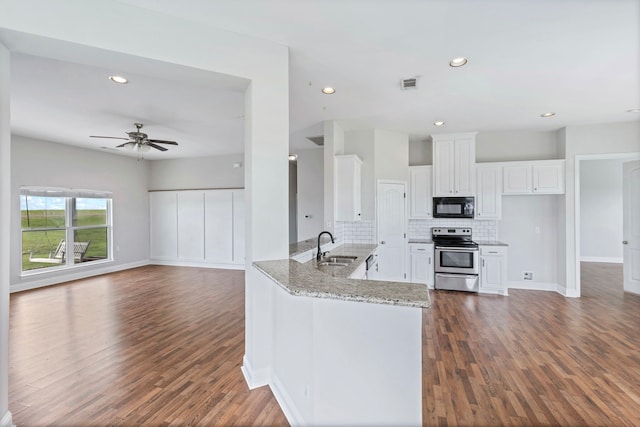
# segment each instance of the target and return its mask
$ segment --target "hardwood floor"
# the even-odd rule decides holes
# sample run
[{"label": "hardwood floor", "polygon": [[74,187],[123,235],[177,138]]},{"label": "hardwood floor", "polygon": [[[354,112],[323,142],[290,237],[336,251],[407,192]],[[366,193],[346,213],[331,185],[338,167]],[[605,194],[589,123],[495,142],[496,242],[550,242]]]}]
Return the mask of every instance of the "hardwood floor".
[{"label": "hardwood floor", "polygon": [[433,294],[433,308],[424,313],[423,360],[423,417],[425,425],[555,425],[578,426],[593,425],[640,426],[640,296],[622,293],[622,270],[620,265],[591,263],[582,265],[582,299],[567,299],[553,292],[510,290],[510,297],[482,296],[440,291]]},{"label": "hardwood floor", "polygon": [[150,266],[12,295],[10,310],[10,409],[17,426],[51,425],[56,426],[157,425],[287,425],[286,420],[268,387],[249,391],[240,370],[244,348],[244,272],[206,269]]},{"label": "hardwood floor", "polygon": [[[192,268],[151,266],[11,295],[10,332],[10,409],[18,426],[189,425],[286,425],[286,420],[268,388],[249,391],[239,369],[244,349],[244,289],[242,272]],[[611,264],[583,264],[582,299],[568,299],[551,292],[511,290],[509,298],[442,291],[432,292],[433,306],[423,314],[423,417],[425,425],[640,425],[640,296],[622,293],[621,267]]]}]

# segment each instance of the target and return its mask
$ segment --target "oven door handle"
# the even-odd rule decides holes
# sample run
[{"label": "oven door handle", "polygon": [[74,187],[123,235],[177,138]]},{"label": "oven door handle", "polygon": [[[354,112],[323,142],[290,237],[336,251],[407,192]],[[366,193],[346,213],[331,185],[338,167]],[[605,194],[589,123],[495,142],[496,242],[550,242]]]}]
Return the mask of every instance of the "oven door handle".
[{"label": "oven door handle", "polygon": [[478,277],[478,275],[474,275],[456,274],[455,274],[436,273],[436,276],[440,276],[440,277],[457,279],[461,278],[474,279]]},{"label": "oven door handle", "polygon": [[450,247],[437,247],[434,249],[439,250],[444,250],[454,252],[473,252],[478,251],[478,248],[470,248]]}]

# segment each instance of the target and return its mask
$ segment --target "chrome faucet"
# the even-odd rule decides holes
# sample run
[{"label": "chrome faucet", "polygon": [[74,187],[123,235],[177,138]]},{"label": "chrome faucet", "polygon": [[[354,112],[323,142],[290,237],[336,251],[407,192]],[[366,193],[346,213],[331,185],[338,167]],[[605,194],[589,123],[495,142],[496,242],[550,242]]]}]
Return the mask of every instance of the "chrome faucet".
[{"label": "chrome faucet", "polygon": [[321,246],[320,241],[321,237],[323,234],[327,234],[330,236],[332,244],[333,243],[335,243],[334,238],[330,232],[328,231],[323,231],[318,235],[318,239],[317,252],[316,259],[318,262],[321,261],[323,254],[321,250]]}]

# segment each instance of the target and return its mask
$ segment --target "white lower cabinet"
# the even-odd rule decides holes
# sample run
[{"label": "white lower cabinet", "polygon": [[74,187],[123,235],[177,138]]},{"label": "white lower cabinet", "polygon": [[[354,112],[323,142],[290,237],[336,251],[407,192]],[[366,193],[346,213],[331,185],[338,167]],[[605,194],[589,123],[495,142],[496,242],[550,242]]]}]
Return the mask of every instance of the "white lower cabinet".
[{"label": "white lower cabinet", "polygon": [[156,262],[171,264],[195,265],[223,267],[228,264],[230,267],[244,265],[245,260],[244,205],[244,189],[235,190],[206,190],[160,191],[150,193],[150,258]]},{"label": "white lower cabinet", "polygon": [[419,243],[409,243],[409,260],[410,266],[409,270],[410,274],[409,281],[415,283],[421,283],[425,284],[432,290],[434,286],[434,248],[433,244]]},{"label": "white lower cabinet", "polygon": [[506,295],[508,294],[507,283],[507,256],[508,248],[505,246],[479,246],[480,256],[480,283],[479,292]]}]

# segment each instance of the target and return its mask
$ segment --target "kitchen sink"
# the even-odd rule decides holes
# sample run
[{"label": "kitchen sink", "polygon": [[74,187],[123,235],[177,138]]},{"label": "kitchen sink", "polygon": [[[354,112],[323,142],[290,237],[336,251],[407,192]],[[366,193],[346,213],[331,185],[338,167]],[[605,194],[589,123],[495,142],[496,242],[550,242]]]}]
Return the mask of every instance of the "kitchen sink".
[{"label": "kitchen sink", "polygon": [[354,262],[358,258],[357,256],[343,255],[331,256],[323,258],[322,261],[318,262],[317,266],[347,266]]}]

